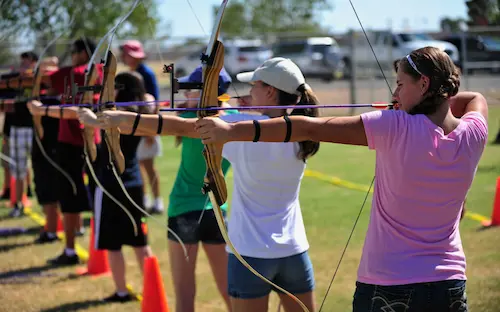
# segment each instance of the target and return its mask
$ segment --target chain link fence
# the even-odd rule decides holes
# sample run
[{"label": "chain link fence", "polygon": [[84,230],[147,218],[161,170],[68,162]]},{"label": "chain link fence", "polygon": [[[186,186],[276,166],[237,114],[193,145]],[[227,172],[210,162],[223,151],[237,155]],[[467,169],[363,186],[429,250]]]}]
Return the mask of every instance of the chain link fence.
[{"label": "chain link fence", "polygon": [[[500,27],[482,27],[460,32],[405,32],[389,30],[367,31],[366,35],[360,31],[351,31],[343,33],[288,34],[268,34],[264,37],[254,39],[260,39],[260,50],[269,49],[274,56],[288,57],[296,62],[306,75],[310,84],[324,104],[368,103],[391,100],[391,89],[395,89],[394,61],[403,57],[415,49],[430,45],[443,49],[462,70],[461,90],[477,91],[485,94],[491,104],[497,104],[500,100]],[[174,62],[177,69],[185,68],[184,75],[200,63],[200,55],[208,41],[209,37],[171,37],[169,38],[143,39],[138,38],[143,44],[148,56],[146,61],[153,69],[167,93],[169,84],[168,76],[162,73],[163,64]],[[23,51],[33,50],[39,53],[43,46],[17,42],[8,44],[10,51],[16,51],[7,61],[0,64],[1,70],[8,70],[17,66],[19,62],[18,55]],[[70,61],[69,51],[72,41],[59,40],[47,56],[56,56],[59,60],[59,66],[69,65]],[[225,66],[245,61],[245,57],[234,56],[228,47],[225,56]],[[235,84],[234,93],[243,94],[248,92],[248,86]],[[120,45],[126,40],[114,39],[111,50],[118,54]],[[346,110],[341,113],[357,114],[360,110]]]}]

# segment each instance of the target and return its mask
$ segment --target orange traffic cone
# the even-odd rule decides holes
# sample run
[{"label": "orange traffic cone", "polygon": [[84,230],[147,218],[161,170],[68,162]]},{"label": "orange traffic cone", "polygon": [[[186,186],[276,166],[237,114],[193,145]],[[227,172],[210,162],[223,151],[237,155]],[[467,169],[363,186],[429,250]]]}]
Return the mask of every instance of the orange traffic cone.
[{"label": "orange traffic cone", "polygon": [[491,220],[486,221],[482,222],[483,226],[487,227],[492,226],[496,226],[500,225],[500,177],[498,177],[497,180],[495,197],[493,207],[492,215]]},{"label": "orange traffic cone", "polygon": [[169,310],[163,282],[161,276],[158,261],[155,256],[145,258],[144,266],[144,277],[143,294],[143,298],[141,306],[142,307],[141,312],[168,312]]},{"label": "orange traffic cone", "polygon": [[[17,201],[16,198],[16,179],[13,177],[11,177],[10,184],[11,191],[10,192],[10,201],[11,207],[14,207]],[[22,202],[24,206],[25,207],[29,206],[29,203],[31,202],[28,201],[27,194],[24,192],[23,191]]]},{"label": "orange traffic cone", "polygon": [[92,216],[90,224],[91,231],[90,235],[89,252],[89,257],[86,268],[81,268],[77,269],[77,274],[82,275],[90,275],[95,276],[108,275],[111,273],[108,261],[107,254],[107,250],[99,250],[95,249],[95,243],[94,220]]}]

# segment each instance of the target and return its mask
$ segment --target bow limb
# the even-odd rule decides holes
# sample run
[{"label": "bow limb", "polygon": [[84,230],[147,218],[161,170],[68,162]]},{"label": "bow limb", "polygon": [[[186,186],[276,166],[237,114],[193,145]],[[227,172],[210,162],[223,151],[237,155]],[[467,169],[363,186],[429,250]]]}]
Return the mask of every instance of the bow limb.
[{"label": "bow limb", "polygon": [[[108,51],[106,58],[105,64],[103,69],[104,71],[103,86],[99,102],[99,107],[105,106],[105,110],[116,110],[116,105],[113,105],[115,93],[115,83],[114,81],[117,68],[117,62],[116,58],[112,52]],[[106,128],[104,138],[112,155],[112,163],[117,166],[118,171],[121,175],[125,169],[125,161],[120,144],[120,134],[119,130],[116,126],[115,128],[107,129]],[[102,114],[102,109],[99,109],[99,114]]]},{"label": "bow limb", "polygon": [[[207,169],[204,181],[203,192],[208,195],[212,203],[213,207],[220,230],[225,241],[233,253],[240,262],[255,275],[264,281],[287,295],[299,304],[303,311],[309,312],[307,306],[299,299],[291,293],[272,282],[255,270],[252,266],[248,264],[234,246],[229,237],[220,206],[224,204],[227,200],[227,188],[221,165],[223,144],[205,144],[203,152]],[[228,0],[224,0],[219,9],[217,18],[214,24],[214,28],[206,52],[202,55],[203,79],[203,85],[198,108],[205,108],[213,106],[218,106],[218,87],[219,75],[224,63],[224,46],[218,39],[221,24],[224,11],[227,4]],[[218,111],[199,110],[198,113],[198,118],[213,118],[218,117]]]}]

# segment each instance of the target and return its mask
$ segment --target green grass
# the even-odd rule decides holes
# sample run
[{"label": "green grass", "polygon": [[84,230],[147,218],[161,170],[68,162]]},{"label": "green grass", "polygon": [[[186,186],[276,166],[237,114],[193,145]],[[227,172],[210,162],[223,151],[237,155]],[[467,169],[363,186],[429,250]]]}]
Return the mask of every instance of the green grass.
[{"label": "green grass", "polygon": [[[34,229],[31,234],[8,238],[0,238],[0,311],[76,311],[137,311],[140,307],[138,302],[121,305],[98,305],[97,300],[111,293],[114,288],[111,278],[71,277],[76,268],[53,269],[45,266],[46,259],[59,253],[62,247],[61,243],[43,246],[31,245],[38,227],[29,218],[0,221],[0,227],[23,226]],[[320,305],[365,196],[365,192],[338,187],[310,177],[304,177],[300,197],[316,279],[316,299]],[[465,217],[461,224],[461,233],[467,258],[468,296],[471,311],[497,311],[500,304],[500,228],[494,228],[479,232],[480,224],[472,219]],[[369,185],[374,175],[374,153],[363,147],[322,144],[320,152],[308,164],[309,169],[363,185]],[[328,295],[323,311],[350,311],[357,268],[368,221],[371,202],[369,197],[335,281]],[[492,209],[496,180],[500,173],[500,146],[488,144],[467,201],[467,210],[490,217]],[[197,311],[224,311],[204,253],[199,254],[197,272]],[[171,311],[175,303],[171,281],[165,228],[159,226],[154,222],[150,222],[150,242],[154,253],[158,257]],[[156,162],[161,174],[161,184],[163,195],[166,201],[175,176],[181,150],[174,147],[172,138],[164,138],[164,155]],[[142,290],[142,279],[130,249],[126,248],[128,281],[137,292]],[[498,132],[499,107],[492,107],[490,111],[490,142]],[[4,277],[10,272],[25,272],[33,269],[43,274],[27,276],[13,280]],[[270,311],[276,311],[277,301],[273,294]],[[78,242],[88,248],[88,234]],[[0,209],[0,218],[8,213],[8,209]],[[230,176],[227,180],[231,194],[232,180]],[[167,222],[163,215],[160,220]]]}]

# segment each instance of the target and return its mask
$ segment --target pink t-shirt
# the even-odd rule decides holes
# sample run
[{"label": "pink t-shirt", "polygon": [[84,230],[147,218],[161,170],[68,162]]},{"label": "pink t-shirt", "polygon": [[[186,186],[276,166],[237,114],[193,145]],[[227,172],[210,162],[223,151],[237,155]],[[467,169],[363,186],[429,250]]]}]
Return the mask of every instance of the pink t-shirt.
[{"label": "pink t-shirt", "polygon": [[375,185],[370,219],[358,272],[358,282],[380,285],[394,285],[455,279],[465,280],[466,261],[459,230],[460,214],[464,200],[471,185],[481,156],[487,141],[487,121],[480,113],[471,112],[464,115],[456,129],[447,135],[424,115],[410,115],[403,111],[384,110],[366,113],[361,115],[364,125],[369,148],[376,150]]}]

